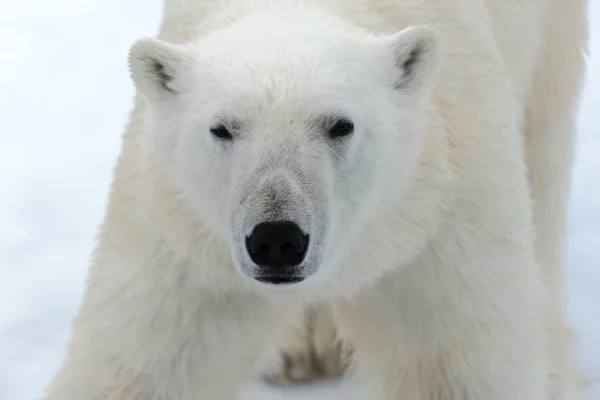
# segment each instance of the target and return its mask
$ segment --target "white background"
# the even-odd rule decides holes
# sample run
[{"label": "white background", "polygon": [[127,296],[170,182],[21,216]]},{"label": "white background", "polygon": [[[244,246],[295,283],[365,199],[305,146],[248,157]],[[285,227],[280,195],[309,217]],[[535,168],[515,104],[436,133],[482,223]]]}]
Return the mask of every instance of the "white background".
[{"label": "white background", "polygon": [[[120,148],[120,137],[132,103],[133,89],[126,66],[126,57],[129,46],[137,37],[156,34],[163,2],[155,0],[0,0],[0,400],[26,400],[38,398],[63,356],[70,323],[76,312],[82,292],[95,230],[103,215],[112,168]],[[580,334],[579,359],[593,378],[600,378],[600,134],[600,2],[592,0],[590,14],[592,37],[588,77],[579,120],[578,150],[570,218],[569,265],[569,298],[573,321]],[[256,387],[252,399],[361,399],[360,391],[350,386],[335,390],[335,383],[281,394],[270,394],[266,388]],[[600,386],[596,385],[587,392],[586,400],[600,400]]]}]

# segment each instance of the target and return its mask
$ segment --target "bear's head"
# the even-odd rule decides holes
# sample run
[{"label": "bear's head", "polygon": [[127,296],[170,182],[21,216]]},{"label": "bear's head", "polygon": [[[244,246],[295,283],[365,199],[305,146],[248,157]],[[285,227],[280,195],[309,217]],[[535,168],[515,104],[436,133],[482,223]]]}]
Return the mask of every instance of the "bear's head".
[{"label": "bear's head", "polygon": [[174,185],[197,212],[204,225],[229,246],[234,264],[241,274],[266,284],[293,283],[318,278],[321,272],[335,267],[349,248],[359,246],[358,235],[365,224],[371,222],[397,198],[411,175],[424,135],[428,88],[440,59],[435,32],[426,27],[410,27],[390,35],[373,35],[328,15],[307,11],[303,12],[265,12],[245,17],[192,43],[175,45],[158,39],[141,39],[132,46],[129,60],[134,82],[148,102],[148,123],[142,139],[145,149],[162,159],[170,170]]}]

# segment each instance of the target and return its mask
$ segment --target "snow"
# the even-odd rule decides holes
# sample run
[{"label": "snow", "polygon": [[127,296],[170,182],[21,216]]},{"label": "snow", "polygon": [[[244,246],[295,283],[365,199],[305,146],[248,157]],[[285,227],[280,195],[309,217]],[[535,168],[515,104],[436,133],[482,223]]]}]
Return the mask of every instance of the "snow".
[{"label": "snow", "polygon": [[[120,136],[131,106],[133,91],[125,63],[128,48],[135,38],[156,33],[162,5],[161,0],[42,0],[4,1],[0,2],[0,166],[0,357],[0,399],[23,400],[38,398],[63,357],[71,320],[75,316],[81,296],[96,227],[102,218],[113,165],[120,148]],[[600,175],[600,136],[596,134],[600,124],[600,3],[593,0],[590,4],[592,33],[591,54],[588,77],[579,120],[578,153],[571,206],[569,246],[569,302],[573,321],[579,332],[578,358],[593,379],[600,379],[600,185],[596,180]],[[281,391],[260,385],[253,388],[251,400],[309,399],[361,399],[360,389],[353,384],[327,383]],[[587,390],[586,400],[600,399],[600,384]]]}]

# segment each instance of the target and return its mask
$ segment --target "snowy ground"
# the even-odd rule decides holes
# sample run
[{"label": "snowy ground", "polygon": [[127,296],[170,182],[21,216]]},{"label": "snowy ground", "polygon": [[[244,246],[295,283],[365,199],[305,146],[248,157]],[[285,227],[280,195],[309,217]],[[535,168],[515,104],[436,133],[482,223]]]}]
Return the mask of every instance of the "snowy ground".
[{"label": "snowy ground", "polygon": [[[128,46],[139,36],[154,34],[160,17],[161,0],[0,0],[0,345],[0,400],[28,400],[37,398],[60,362],[69,328],[81,295],[95,228],[102,218],[111,171],[119,148],[119,139],[131,105],[132,89],[125,63]],[[570,228],[569,263],[569,297],[574,322],[581,334],[578,355],[586,369],[600,379],[600,185],[598,181],[600,172],[600,1],[591,1],[592,35],[590,70],[581,115]],[[291,391],[271,393],[268,388],[256,387],[252,400],[303,399],[361,399],[360,391],[350,385],[338,388],[332,383]],[[600,400],[600,385],[588,390],[587,400]]]}]

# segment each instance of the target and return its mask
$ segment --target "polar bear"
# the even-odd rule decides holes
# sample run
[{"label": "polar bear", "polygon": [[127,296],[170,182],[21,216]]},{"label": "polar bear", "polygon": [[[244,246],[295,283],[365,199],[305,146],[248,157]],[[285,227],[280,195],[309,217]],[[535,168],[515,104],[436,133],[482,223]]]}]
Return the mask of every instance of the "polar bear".
[{"label": "polar bear", "polygon": [[237,398],[258,371],[263,356],[277,346],[291,326],[303,330],[303,316],[312,306],[325,321],[324,351],[337,340],[351,348],[352,375],[363,381],[370,399],[483,400],[575,399],[575,368],[570,359],[570,332],[562,295],[563,236],[576,111],[587,39],[584,1],[564,0],[226,0],[166,0],[159,37],[139,39],[130,50],[129,63],[138,94],[126,131],[81,309],[74,323],[66,360],[46,391],[45,400],[184,400]]}]

